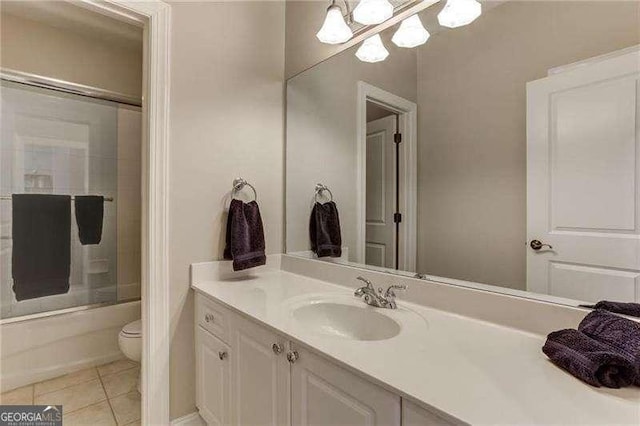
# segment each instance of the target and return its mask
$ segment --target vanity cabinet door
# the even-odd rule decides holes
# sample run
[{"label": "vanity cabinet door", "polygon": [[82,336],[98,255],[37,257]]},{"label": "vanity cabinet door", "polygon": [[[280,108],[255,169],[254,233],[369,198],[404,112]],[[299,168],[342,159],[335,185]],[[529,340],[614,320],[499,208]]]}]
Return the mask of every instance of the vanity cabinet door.
[{"label": "vanity cabinet door", "polygon": [[210,425],[218,425],[225,426],[230,424],[230,364],[231,352],[229,347],[217,338],[200,326],[196,327],[196,404],[203,419]]},{"label": "vanity cabinet door", "polygon": [[370,425],[389,426],[400,425],[401,413],[400,397],[389,392],[332,363],[321,357],[301,348],[291,348],[297,356],[293,355],[291,372],[292,388],[292,425]]},{"label": "vanity cabinet door", "polygon": [[284,338],[262,326],[234,315],[231,331],[231,339],[230,343],[234,351],[234,356],[231,361],[233,382],[232,387],[233,396],[232,401],[232,423],[239,426],[249,425],[253,426],[261,425],[285,426],[290,424],[290,367],[286,357],[287,342]]},{"label": "vanity cabinet door", "polygon": [[414,403],[407,400],[403,400],[402,405],[402,426],[453,426],[455,423],[447,421]]}]

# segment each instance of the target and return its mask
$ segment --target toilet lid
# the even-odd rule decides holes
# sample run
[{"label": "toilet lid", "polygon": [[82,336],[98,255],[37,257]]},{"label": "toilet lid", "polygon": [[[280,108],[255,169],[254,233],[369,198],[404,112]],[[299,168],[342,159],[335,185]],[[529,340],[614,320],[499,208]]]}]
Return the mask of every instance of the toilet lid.
[{"label": "toilet lid", "polygon": [[141,319],[136,321],[132,322],[124,326],[121,333],[125,334],[129,336],[141,336],[142,332],[142,323]]}]

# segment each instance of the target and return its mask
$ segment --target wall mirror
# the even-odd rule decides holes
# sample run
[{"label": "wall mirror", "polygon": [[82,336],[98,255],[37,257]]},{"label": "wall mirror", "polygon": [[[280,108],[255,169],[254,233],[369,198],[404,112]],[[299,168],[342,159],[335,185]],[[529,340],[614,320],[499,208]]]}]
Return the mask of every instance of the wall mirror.
[{"label": "wall mirror", "polygon": [[[572,304],[602,300],[640,301],[640,124],[640,3],[619,1],[507,1],[482,3],[482,15],[470,24],[453,29],[440,26],[437,17],[444,5],[442,1],[418,13],[430,36],[426,43],[413,48],[399,48],[391,40],[399,24],[380,32],[381,40],[389,55],[375,64],[357,58],[358,44],[287,80],[286,195],[286,249],[289,254],[317,257],[311,250],[309,231],[311,210],[317,197],[321,203],[332,197],[339,211],[343,251],[339,258],[320,258],[460,285],[464,285]],[[316,194],[318,182],[330,190]]]}]

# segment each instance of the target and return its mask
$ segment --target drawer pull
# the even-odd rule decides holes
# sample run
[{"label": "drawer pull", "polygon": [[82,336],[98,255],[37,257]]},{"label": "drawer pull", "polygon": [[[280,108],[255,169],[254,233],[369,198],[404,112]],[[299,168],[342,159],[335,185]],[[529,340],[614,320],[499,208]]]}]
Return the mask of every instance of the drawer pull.
[{"label": "drawer pull", "polygon": [[278,343],[274,343],[272,346],[272,349],[274,353],[278,355],[282,353],[284,350],[284,348],[282,344]]},{"label": "drawer pull", "polygon": [[228,353],[225,351],[222,351],[218,352],[219,359],[222,360],[226,359],[228,357]]},{"label": "drawer pull", "polygon": [[214,315],[209,313],[205,315],[205,320],[208,324],[209,323],[214,321]]},{"label": "drawer pull", "polygon": [[292,364],[296,362],[299,358],[299,355],[297,351],[293,350],[294,351],[289,351],[287,354],[287,360]]}]

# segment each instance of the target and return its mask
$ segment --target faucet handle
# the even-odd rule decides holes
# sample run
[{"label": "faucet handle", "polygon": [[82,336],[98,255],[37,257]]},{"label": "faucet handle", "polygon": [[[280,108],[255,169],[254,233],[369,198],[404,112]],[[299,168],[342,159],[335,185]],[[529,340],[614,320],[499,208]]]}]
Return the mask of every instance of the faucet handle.
[{"label": "faucet handle", "polygon": [[405,285],[397,285],[393,284],[395,285],[390,285],[387,289],[384,294],[385,298],[389,298],[389,297],[393,298],[397,297],[394,290],[406,291],[408,287]]},{"label": "faucet handle", "polygon": [[357,279],[364,282],[368,288],[373,289],[373,285],[371,281],[361,276],[358,276]]}]

